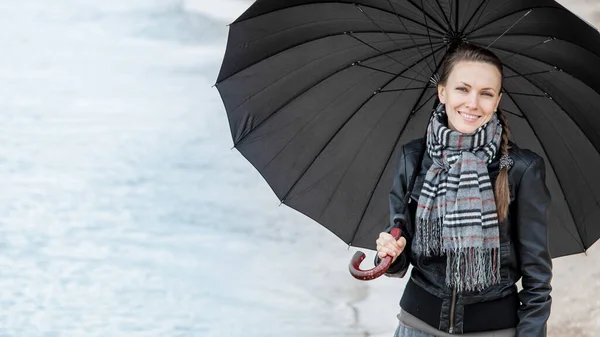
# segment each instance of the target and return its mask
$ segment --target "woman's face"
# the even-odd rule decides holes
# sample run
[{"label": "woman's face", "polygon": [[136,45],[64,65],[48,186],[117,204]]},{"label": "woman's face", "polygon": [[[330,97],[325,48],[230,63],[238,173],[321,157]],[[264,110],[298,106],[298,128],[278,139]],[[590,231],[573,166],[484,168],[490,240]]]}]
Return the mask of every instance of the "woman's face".
[{"label": "woman's face", "polygon": [[456,131],[466,134],[471,134],[484,124],[490,120],[498,106],[501,98],[501,72],[493,65],[482,62],[468,62],[464,61],[456,64],[449,77],[445,86],[441,84],[438,85],[438,94],[440,102],[445,104],[448,118],[448,127]]}]

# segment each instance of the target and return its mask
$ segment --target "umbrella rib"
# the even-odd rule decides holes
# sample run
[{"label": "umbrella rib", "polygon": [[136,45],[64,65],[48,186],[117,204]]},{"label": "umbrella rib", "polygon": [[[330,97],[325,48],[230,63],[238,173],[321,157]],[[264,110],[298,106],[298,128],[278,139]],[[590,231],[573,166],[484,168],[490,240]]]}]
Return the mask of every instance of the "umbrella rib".
[{"label": "umbrella rib", "polygon": [[[566,112],[567,110],[562,107],[560,103],[548,95],[545,90],[544,90],[531,80],[524,76],[521,77],[530,83],[530,84],[542,92],[544,92],[544,95],[540,97],[545,97],[552,100],[561,110]],[[582,132],[585,136],[589,143],[593,146],[596,151],[600,152],[600,151],[596,146],[594,143],[585,132]],[[581,130],[583,130],[577,121],[576,121],[567,113],[565,113],[574,124]],[[517,71],[512,67],[507,64],[503,64],[512,71],[517,74],[521,74]],[[531,96],[533,95],[528,95]]]},{"label": "umbrella rib", "polygon": [[[421,93],[419,97],[416,101],[412,108],[411,112],[407,118],[405,123],[402,128],[398,134],[397,138],[388,157],[376,183],[373,189],[370,193],[368,201],[366,203],[349,244],[351,246],[355,238],[359,227],[363,220],[369,205],[370,204],[376,189],[379,184],[380,183],[386,168],[389,164],[392,158],[402,134],[406,128],[411,118],[418,110],[414,108],[419,105],[419,103],[427,91],[428,88],[425,88]],[[441,61],[439,62],[434,72],[437,72],[441,66]],[[428,102],[426,101],[421,107]]]},{"label": "umbrella rib", "polygon": [[[235,108],[231,109],[231,111],[234,111],[251,99],[265,90],[269,88],[276,83],[287,76],[299,69],[297,69],[289,73],[285,74],[265,87],[248,97],[243,101],[238,104]],[[372,57],[367,58],[367,59],[356,62],[350,64],[337,70],[341,71],[349,67],[357,64],[358,63],[366,61],[382,55],[388,57],[389,57],[388,53],[396,52],[401,50],[404,51],[402,48],[398,49],[394,49],[388,52],[383,52],[375,48],[370,45],[365,43],[368,46],[380,53]],[[320,59],[332,55],[330,54],[321,57]],[[339,71],[336,71],[329,76],[335,75]],[[355,48],[356,46],[350,47],[344,50]],[[413,48],[413,46],[406,48],[407,50]],[[311,61],[311,63],[319,60],[319,59]],[[401,63],[399,63],[405,67],[407,66]],[[321,82],[323,81],[318,81],[317,84]],[[308,65],[306,63],[303,67]],[[352,37],[356,39],[355,37],[350,35]],[[335,52],[340,52],[339,50]]]},{"label": "umbrella rib", "polygon": [[[387,38],[395,44],[396,44],[396,42],[390,38],[388,34],[382,29],[380,25],[367,14],[360,6],[361,5],[356,5],[356,6],[363,15],[365,15]],[[413,43],[413,45],[417,45],[416,40],[415,42],[414,38],[408,29],[401,20],[400,21],[403,25],[404,28],[409,35],[409,36]],[[420,48],[421,47],[417,47],[419,54],[423,55]],[[357,39],[361,42],[366,44],[370,46],[370,45],[355,37]],[[350,36],[354,37],[352,33],[350,33]],[[398,62],[404,66],[400,61],[396,61]],[[428,63],[427,62],[428,67],[430,67]],[[420,70],[423,71],[422,67]],[[431,44],[431,39],[430,42]]]},{"label": "umbrella rib", "polygon": [[[378,52],[383,54],[383,52],[377,48],[370,44],[355,36],[354,35],[353,33],[348,33],[348,35],[364,45]],[[406,67],[406,65],[400,61],[393,57],[387,54],[385,54],[386,57],[405,67]],[[402,47],[397,50],[405,53],[404,49]]]},{"label": "umbrella rib", "polygon": [[485,12],[485,10],[489,4],[491,2],[487,0],[482,0],[482,1],[471,17],[460,32],[460,35],[463,35],[465,31],[471,22],[475,17],[476,16],[478,11],[482,8],[483,4],[485,4],[485,5],[481,11],[474,24],[475,27]]},{"label": "umbrella rib", "polygon": [[[430,28],[427,22],[426,16],[424,16],[425,18],[425,26],[427,31],[427,35],[429,39],[431,50],[433,52],[433,49],[431,38]],[[408,31],[408,29],[405,24],[399,16],[396,9],[391,2],[391,0],[387,0],[389,4],[393,10],[397,15],[398,19],[405,29]],[[432,71],[431,66],[428,61],[426,61],[427,67]],[[409,34],[410,36],[413,41],[413,45],[415,42],[413,36]],[[418,48],[419,54],[423,55],[420,49],[421,48]],[[439,24],[437,25],[441,27],[439,28],[444,28],[439,25]],[[434,53],[433,54],[435,59],[435,53]],[[413,3],[409,1],[411,4]],[[422,67],[421,70],[423,70]]]},{"label": "umbrella rib", "polygon": [[[300,132],[316,118],[326,109],[332,104],[341,96],[354,89],[359,85],[367,78],[371,77],[375,74],[369,74],[369,76],[366,76],[353,86],[337,96],[328,104],[323,108],[308,122],[282,147],[272,158],[269,162],[264,165],[262,169],[264,169],[270,165],[275,158],[277,158],[285,149],[296,137]],[[395,76],[397,74],[386,72]]]},{"label": "umbrella rib", "polygon": [[[439,23],[437,24],[447,31],[449,28],[449,23],[447,18],[438,0],[434,0],[440,10],[440,12],[438,12],[438,11],[434,5],[431,5],[431,10],[437,15],[438,15],[443,18],[444,23]],[[425,9],[423,0],[421,0],[421,7]]]},{"label": "umbrella rib", "polygon": [[500,39],[514,27],[520,22],[534,10],[532,9],[529,10],[529,11],[524,14],[521,18],[514,23],[499,36],[491,43],[485,48],[489,48],[496,42]]},{"label": "umbrella rib", "polygon": [[506,112],[516,117],[521,118],[523,119],[524,117],[523,115],[515,113],[515,112],[510,111],[506,109],[502,109],[502,112]]},{"label": "umbrella rib", "polygon": [[[423,9],[425,24],[428,26],[426,12],[425,12],[423,0],[421,0],[421,5]],[[430,47],[433,52],[433,48],[431,39],[429,31],[429,26],[427,29],[427,34],[429,38],[430,46]],[[434,53],[433,55],[434,63],[435,64],[437,64],[437,60]],[[387,0],[389,1],[391,0]],[[391,5],[391,2],[390,3]],[[439,26],[439,23],[438,24]]]},{"label": "umbrella rib", "polygon": [[449,18],[450,22],[449,31],[452,31],[453,18],[454,8],[454,2],[453,0],[449,0],[450,4],[450,9]]},{"label": "umbrella rib", "polygon": [[[416,46],[416,41],[415,41],[413,36],[410,31],[400,17],[395,8],[390,1],[391,0],[387,0],[390,5],[399,21],[402,25],[408,34],[414,45],[415,44]],[[427,35],[429,39],[431,45],[431,38],[430,40],[431,35],[429,31],[429,28],[426,23],[425,26],[427,29]],[[369,18],[377,27],[383,31],[383,30],[373,19],[369,17]],[[421,56],[424,54],[421,51],[420,47],[416,48]],[[368,18],[368,15],[361,9],[361,10]],[[431,68],[428,62],[427,61],[427,65],[431,70]],[[421,67],[420,68],[420,72],[421,71],[425,70]]]},{"label": "umbrella rib", "polygon": [[514,52],[508,56],[504,58],[503,57],[503,62],[505,62],[509,59],[519,54],[520,55],[526,51],[533,49],[539,46],[555,40],[557,39],[555,38],[550,38],[546,40],[538,43],[534,45],[528,47],[520,51],[520,53]]},{"label": "umbrella rib", "polygon": [[508,76],[504,76],[504,79],[514,78],[519,77],[523,77],[535,75],[551,73],[556,72],[560,72],[560,70],[554,69],[553,70],[541,71],[528,73],[522,74],[512,75]]},{"label": "umbrella rib", "polygon": [[455,30],[453,31],[458,32],[459,30],[459,12],[460,4],[459,0],[456,0],[455,15]]},{"label": "umbrella rib", "polygon": [[[300,4],[292,6],[277,9],[270,11],[265,12],[260,14],[256,16],[245,18],[239,21],[235,21],[232,25],[240,23],[257,17],[278,12],[281,11],[297,7],[315,5],[315,3],[310,3],[308,4]],[[374,10],[378,10],[389,14],[396,15],[389,11],[382,8],[369,5],[361,4],[361,6],[373,9]],[[355,3],[350,1],[349,2],[333,1],[326,1],[328,2],[316,3],[317,4],[322,4],[326,3],[346,5],[355,5]],[[419,25],[424,26],[424,24],[414,20],[406,16],[401,17],[405,19]],[[436,30],[441,36],[445,34],[441,31]]]},{"label": "umbrella rib", "polygon": [[436,3],[440,9],[442,16],[446,22],[448,31],[451,27],[451,25],[449,20],[439,1],[440,0],[435,0]]},{"label": "umbrella rib", "polygon": [[[584,46],[565,40],[553,37],[549,37],[546,35],[536,34],[529,34],[531,33],[523,34],[508,34],[505,36],[518,37],[532,36],[535,37],[547,37],[549,38],[545,42],[551,39],[560,41],[565,42],[578,47],[587,51],[595,56],[600,57],[600,54],[597,53]],[[487,35],[474,36],[470,40],[486,38],[489,38],[497,36],[496,34],[491,34]],[[522,54],[505,49],[494,47],[502,50],[508,51],[515,54],[520,55],[526,56]],[[531,58],[544,63],[548,64],[543,61],[534,58],[530,56],[527,56]]]},{"label": "umbrella rib", "polygon": [[[348,35],[348,32],[344,31],[346,32],[341,32],[317,37],[307,40],[301,42],[290,46],[283,50],[278,51],[266,56],[255,62],[247,65],[243,68],[217,82],[216,84],[222,83],[224,81],[234,76],[243,70],[253,66],[268,59],[276,56],[292,49],[306,44],[312,42],[327,38],[345,35]],[[380,33],[380,31],[372,30],[365,30],[363,31],[354,31],[351,33],[363,33],[367,34],[372,33]],[[388,31],[388,34],[409,35],[405,32],[392,32]],[[421,37],[426,37],[426,34],[413,34]],[[440,37],[436,37],[434,38],[441,39]],[[437,43],[442,43],[441,41]]]},{"label": "umbrella rib", "polygon": [[[566,196],[564,199],[567,204],[570,216],[577,231],[579,238],[575,236],[569,231],[567,230],[572,236],[580,245],[580,246],[584,252],[586,250],[585,245],[576,221],[572,212],[570,204]],[[533,125],[530,120],[526,116],[523,112],[523,117],[528,124],[531,128],[536,138],[540,140],[539,142],[542,149],[545,153],[550,165],[552,166],[553,170],[555,166],[552,164],[552,160],[545,146],[538,135]],[[566,193],[558,174],[555,172],[556,178],[561,190],[564,194]],[[515,105],[520,111],[524,111],[509,93],[507,94],[511,99]]]},{"label": "umbrella rib", "polygon": [[[424,87],[418,87],[416,88],[411,88],[397,89],[383,90],[379,91],[382,93],[397,92],[407,91],[420,90],[424,89],[422,88]],[[433,87],[427,86],[426,88],[435,88]]]},{"label": "umbrella rib", "polygon": [[565,12],[570,13],[567,9],[563,10],[563,9],[552,6],[535,6],[533,7],[532,7],[521,9],[517,11],[509,13],[493,20],[482,25],[478,27],[474,27],[468,34],[465,35],[470,35],[483,28],[493,23],[501,20],[508,17],[519,13],[525,11],[531,11],[535,9],[540,9],[547,8],[554,9],[562,11],[567,11]]},{"label": "umbrella rib", "polygon": [[[409,0],[407,1],[417,9],[423,13],[425,20],[425,26],[428,27],[427,20],[426,18],[429,17],[439,28],[444,29],[445,29],[444,25],[439,22],[425,10],[424,6],[422,5],[424,7],[419,7],[413,0]],[[393,7],[395,12],[396,12],[395,8],[392,6]],[[390,0],[388,0],[388,3],[389,1],[391,6]],[[422,0],[421,1],[423,4]]]},{"label": "umbrella rib", "polygon": [[418,111],[428,102],[436,95],[437,95],[437,91],[433,93],[428,99],[424,101],[424,103],[420,105],[415,109],[414,110],[414,111]]},{"label": "umbrella rib", "polygon": [[[512,53],[513,57],[515,54],[521,56],[534,60],[549,67],[551,67],[555,69],[559,69],[558,67],[550,64],[545,61],[539,59],[535,57],[517,52],[508,49],[496,47],[492,47],[494,48],[503,51]],[[560,70],[563,71],[565,70]]]},{"label": "umbrella rib", "polygon": [[[358,64],[355,62],[344,67],[337,69],[333,72],[325,77],[317,81],[313,84],[309,86],[304,90],[284,103],[270,115],[266,117],[263,121],[259,122],[255,127],[243,136],[236,142],[235,141],[234,147],[240,144],[251,132],[259,127],[266,122],[271,118],[279,111],[284,107],[300,97],[306,93],[311,89],[331,77],[353,66],[353,64]],[[381,56],[385,54],[395,52],[399,50],[395,49],[382,54],[377,54],[369,57],[359,62],[368,61]],[[410,49],[414,47],[410,47],[406,49]]]},{"label": "umbrella rib", "polygon": [[[582,132],[581,132],[592,146],[597,152],[600,152],[598,148],[595,144],[583,130],[577,121],[572,118],[570,114],[566,113],[567,110],[556,100],[550,97],[555,104],[563,111],[565,111],[565,114]],[[525,77],[522,77],[528,82],[535,87],[544,92],[539,86],[529,79]],[[519,74],[520,73],[513,68],[505,64],[505,66],[517,74]],[[592,185],[588,183],[587,185],[592,187]],[[598,201],[595,202],[599,203]],[[587,183],[587,178],[586,181]]]},{"label": "umbrella rib", "polygon": [[[357,66],[372,70],[384,73],[395,76],[398,74],[391,72],[364,65],[360,62],[357,62],[356,65]],[[409,77],[405,76],[399,76],[399,77],[415,81],[420,82],[426,84],[430,82],[426,81],[425,81],[414,78]]]},{"label": "umbrella rib", "polygon": [[[246,44],[250,45],[261,41],[274,35],[281,34],[287,31],[295,30],[309,26],[322,23],[324,22],[328,23],[332,21],[344,21],[340,19],[335,20],[323,20],[319,21],[307,22],[283,28],[279,30],[273,31],[268,35],[261,36],[251,40],[246,41]],[[424,34],[422,33],[414,33],[414,35],[425,37],[431,36],[431,33]],[[388,33],[407,34],[411,34],[408,32],[397,32],[392,30],[388,30]],[[340,35],[339,33],[331,33],[325,36],[331,36]],[[366,30],[359,31],[355,30],[352,32],[370,32]],[[308,41],[313,41],[314,39],[303,40],[302,44]],[[384,23],[392,23],[392,19],[389,21],[381,21]],[[381,32],[381,27],[378,31],[372,31],[375,32]],[[436,37],[441,38],[441,34]]]},{"label": "umbrella rib", "polygon": [[[375,92],[360,105],[352,114],[338,129],[329,139],[315,156],[311,162],[305,167],[303,171],[298,177],[281,200],[281,202],[284,202],[301,179],[319,157],[329,144],[352,118],[359,111],[375,96],[376,96],[378,92]],[[397,77],[394,77],[384,84],[382,88],[393,82]],[[420,62],[431,55],[427,55],[416,62]],[[398,75],[399,75],[411,69],[407,68]],[[445,47],[443,46],[436,50],[436,52]],[[332,196],[327,204],[331,201]],[[328,208],[326,206],[324,209]]]},{"label": "umbrella rib", "polygon": [[533,97],[545,98],[549,98],[549,97],[546,93],[546,95],[537,94],[525,93],[513,92],[509,92],[505,90],[505,92],[510,94],[513,95],[517,95]]}]

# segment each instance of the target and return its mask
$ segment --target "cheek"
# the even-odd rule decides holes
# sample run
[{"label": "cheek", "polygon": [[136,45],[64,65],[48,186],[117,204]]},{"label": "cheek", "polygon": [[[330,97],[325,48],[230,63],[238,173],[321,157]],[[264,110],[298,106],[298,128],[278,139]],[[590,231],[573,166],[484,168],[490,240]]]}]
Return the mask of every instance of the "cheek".
[{"label": "cheek", "polygon": [[464,105],[468,103],[467,97],[463,95],[457,94],[449,94],[451,95],[447,95],[446,100],[447,101],[446,105],[455,108],[459,108]]},{"label": "cheek", "polygon": [[493,115],[494,114],[486,114],[485,118],[483,120],[482,124],[484,124],[490,121]]},{"label": "cheek", "polygon": [[495,107],[494,105],[490,107],[486,107],[484,111],[485,115],[484,114],[483,122],[482,124],[486,123],[491,120],[494,114],[494,107]]},{"label": "cheek", "polygon": [[486,117],[492,118],[490,117],[494,114],[496,107],[496,102],[491,100],[490,101],[484,102],[481,107],[481,110],[485,113]]}]

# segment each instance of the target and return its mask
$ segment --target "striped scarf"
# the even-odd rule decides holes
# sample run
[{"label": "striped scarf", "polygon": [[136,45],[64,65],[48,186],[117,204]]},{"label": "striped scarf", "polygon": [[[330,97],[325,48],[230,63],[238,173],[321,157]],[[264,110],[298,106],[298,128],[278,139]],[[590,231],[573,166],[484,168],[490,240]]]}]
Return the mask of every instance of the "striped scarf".
[{"label": "striped scarf", "polygon": [[495,157],[501,143],[502,127],[495,113],[490,121],[471,134],[465,134],[449,129],[446,125],[445,106],[441,104],[434,112],[427,129],[427,150],[433,162],[426,175],[417,206],[415,242],[413,246],[415,253],[427,256],[441,256],[445,254],[447,259],[446,284],[460,291],[470,291],[481,290],[500,281],[499,226],[494,196],[487,166]]}]

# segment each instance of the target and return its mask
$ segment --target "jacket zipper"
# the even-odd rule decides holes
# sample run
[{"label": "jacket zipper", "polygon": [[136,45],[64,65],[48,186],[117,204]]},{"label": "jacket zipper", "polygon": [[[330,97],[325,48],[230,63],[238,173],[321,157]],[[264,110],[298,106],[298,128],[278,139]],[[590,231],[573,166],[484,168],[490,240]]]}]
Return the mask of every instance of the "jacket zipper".
[{"label": "jacket zipper", "polygon": [[454,324],[456,300],[457,296],[457,291],[455,286],[453,289],[452,300],[450,310],[450,324],[449,333],[452,334],[453,334],[455,328]]}]

